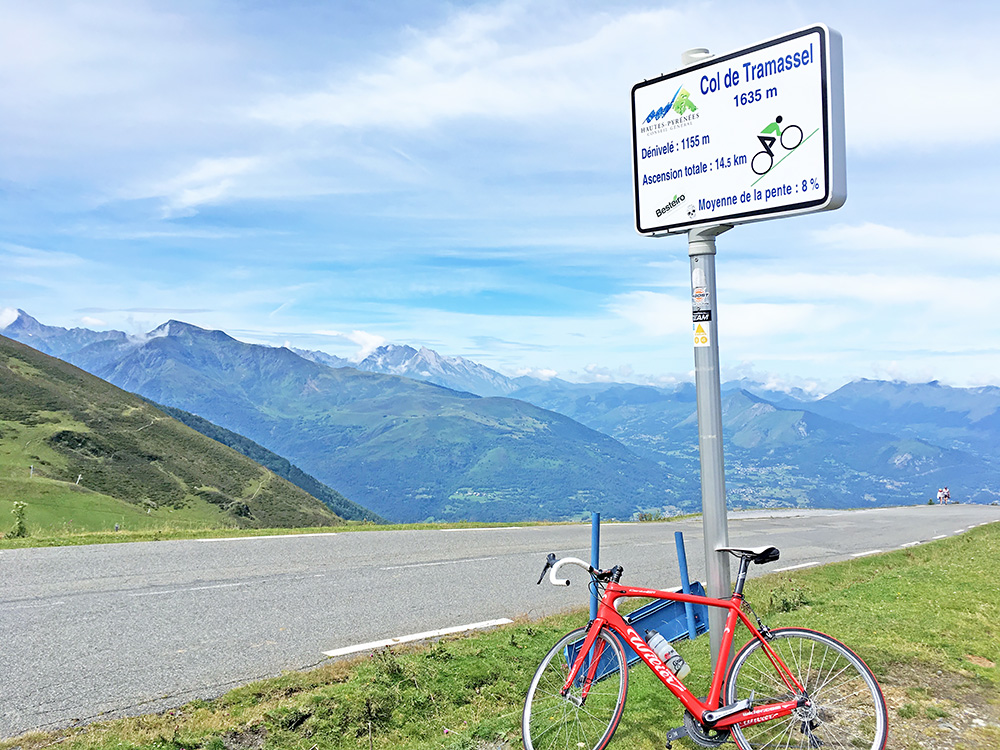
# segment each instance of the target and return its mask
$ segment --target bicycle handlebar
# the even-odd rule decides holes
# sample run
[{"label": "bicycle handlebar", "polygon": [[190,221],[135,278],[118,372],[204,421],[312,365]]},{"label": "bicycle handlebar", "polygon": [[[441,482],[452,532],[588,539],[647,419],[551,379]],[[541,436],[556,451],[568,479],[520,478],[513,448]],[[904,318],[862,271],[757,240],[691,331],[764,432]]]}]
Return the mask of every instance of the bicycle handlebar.
[{"label": "bicycle handlebar", "polygon": [[557,577],[558,570],[565,564],[571,564],[579,566],[593,575],[600,572],[596,570],[586,562],[577,558],[572,557],[568,557],[556,561],[552,566],[549,575],[550,582],[554,585],[561,585],[570,586],[570,579],[561,579]]},{"label": "bicycle handlebar", "polygon": [[582,560],[574,557],[569,557],[557,560],[554,553],[549,553],[537,584],[540,584],[548,571],[551,584],[558,586],[561,585],[570,586],[570,580],[556,577],[561,566],[568,564],[576,565],[587,571],[595,581],[611,581],[618,582],[623,572],[619,565],[607,570],[598,570]]}]

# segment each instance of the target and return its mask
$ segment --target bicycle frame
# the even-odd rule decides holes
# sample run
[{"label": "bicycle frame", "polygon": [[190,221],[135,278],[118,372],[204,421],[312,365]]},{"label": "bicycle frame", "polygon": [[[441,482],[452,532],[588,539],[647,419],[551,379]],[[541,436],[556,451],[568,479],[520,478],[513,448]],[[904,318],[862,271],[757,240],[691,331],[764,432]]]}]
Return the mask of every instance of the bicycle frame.
[{"label": "bicycle frame", "polygon": [[[596,616],[589,626],[588,632],[573,664],[563,688],[564,696],[585,664],[596,641],[599,651],[590,659],[581,700],[586,700],[605,644],[596,639],[601,629],[608,628],[634,650],[638,656],[696,719],[712,729],[721,730],[733,725],[747,726],[788,715],[808,702],[805,690],[781,659],[770,647],[766,638],[742,610],[743,595],[735,592],[730,599],[719,599],[691,594],[634,587],[609,582],[600,602]],[[762,705],[755,709],[742,709],[714,720],[707,720],[704,714],[721,709],[719,704],[726,672],[726,659],[718,659],[713,672],[709,694],[704,702],[698,699],[660,659],[639,634],[616,610],[617,600],[631,597],[638,597],[700,604],[729,610],[720,646],[720,654],[729,654],[738,622],[747,627],[753,637],[759,641],[782,680],[796,700]]]}]

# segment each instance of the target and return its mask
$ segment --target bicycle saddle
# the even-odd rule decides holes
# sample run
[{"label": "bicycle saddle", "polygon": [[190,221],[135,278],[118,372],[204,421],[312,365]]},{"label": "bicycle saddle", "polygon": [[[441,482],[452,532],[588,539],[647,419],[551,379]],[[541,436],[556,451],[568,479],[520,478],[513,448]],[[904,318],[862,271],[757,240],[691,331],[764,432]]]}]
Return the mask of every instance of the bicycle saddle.
[{"label": "bicycle saddle", "polygon": [[724,552],[728,552],[738,557],[748,557],[754,564],[765,564],[779,560],[780,552],[776,547],[770,546],[761,546],[752,548],[724,547],[718,547],[715,551]]}]

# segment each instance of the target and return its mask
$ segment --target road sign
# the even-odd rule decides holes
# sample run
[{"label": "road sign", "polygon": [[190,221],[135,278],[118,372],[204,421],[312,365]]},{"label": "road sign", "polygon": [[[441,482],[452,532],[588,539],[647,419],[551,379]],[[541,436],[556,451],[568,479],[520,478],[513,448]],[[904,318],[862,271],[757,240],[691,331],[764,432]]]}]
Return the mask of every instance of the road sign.
[{"label": "road sign", "polygon": [[634,188],[637,231],[650,235],[687,231],[695,227],[740,223],[837,208],[847,199],[844,142],[842,39],[839,34],[820,23],[638,84],[632,90]]}]

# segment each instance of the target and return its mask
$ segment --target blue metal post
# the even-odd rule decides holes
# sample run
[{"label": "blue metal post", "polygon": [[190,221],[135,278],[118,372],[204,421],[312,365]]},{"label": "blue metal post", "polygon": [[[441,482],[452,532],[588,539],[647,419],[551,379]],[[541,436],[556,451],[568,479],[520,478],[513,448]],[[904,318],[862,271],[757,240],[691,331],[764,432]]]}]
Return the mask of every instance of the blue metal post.
[{"label": "blue metal post", "polygon": [[[690,586],[686,554],[682,532],[676,530],[675,535],[675,542],[677,550],[682,589],[683,593],[690,594]],[[693,608],[690,603],[685,603],[685,610],[687,622],[689,639],[693,640],[697,636]]]},{"label": "blue metal post", "polygon": [[[591,516],[592,527],[591,544],[591,558],[590,563],[593,568],[599,569],[600,526],[600,514],[592,511]],[[590,588],[591,592],[590,605],[590,619],[594,620],[597,614],[598,602],[596,587],[591,584]]]}]

